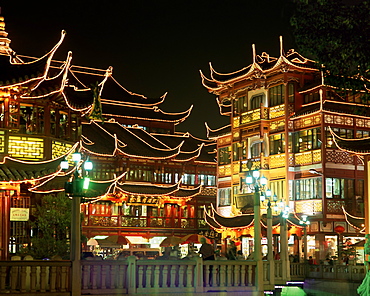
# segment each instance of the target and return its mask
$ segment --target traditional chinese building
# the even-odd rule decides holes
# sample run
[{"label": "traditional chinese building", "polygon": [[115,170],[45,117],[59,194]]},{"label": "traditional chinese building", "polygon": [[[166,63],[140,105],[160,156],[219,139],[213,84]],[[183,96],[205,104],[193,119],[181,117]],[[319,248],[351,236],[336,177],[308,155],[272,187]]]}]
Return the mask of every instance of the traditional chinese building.
[{"label": "traditional chinese building", "polygon": [[[290,207],[290,211],[300,220],[303,215],[307,215],[311,223],[307,229],[308,237],[308,254],[318,259],[324,259],[328,256],[336,255],[339,228],[343,236],[355,242],[360,235],[358,229],[347,223],[343,210],[354,216],[361,216],[363,212],[364,186],[364,166],[360,159],[352,154],[338,149],[335,145],[329,127],[343,138],[353,139],[368,136],[370,129],[369,113],[370,109],[363,101],[361,93],[355,95],[350,92],[339,92],[337,87],[330,82],[313,61],[302,56],[294,50],[284,51],[281,39],[279,57],[271,57],[265,52],[258,56],[253,45],[253,59],[250,65],[231,73],[219,73],[210,65],[210,79],[201,73],[203,86],[210,92],[216,95],[221,114],[230,117],[230,125],[217,129],[208,128],[210,138],[217,139],[218,163],[217,171],[218,179],[217,213],[223,217],[211,214],[212,221],[208,224],[227,235],[241,236],[243,244],[253,243],[246,238],[254,233],[247,230],[250,224],[234,226],[222,219],[253,213],[253,194],[246,181],[250,173],[247,165],[248,161],[252,161],[252,170],[258,170],[269,180],[268,185],[274,195]],[[289,241],[289,253],[302,253],[301,234],[298,230]],[[261,204],[262,214],[266,212],[266,202]]]},{"label": "traditional chinese building", "polygon": [[31,218],[35,203],[46,194],[64,194],[64,184],[72,172],[61,172],[59,165],[62,159],[75,150],[79,150],[95,164],[91,175],[91,186],[82,206],[84,216],[82,232],[89,238],[96,235],[111,235],[116,234],[143,237],[147,240],[155,236],[184,235],[209,229],[203,218],[203,208],[215,200],[215,147],[215,141],[198,139],[187,133],[176,132],[174,127],[189,116],[191,109],[178,113],[166,113],[159,108],[166,96],[152,99],[126,90],[113,76],[111,66],[106,70],[81,67],[71,64],[72,53],[67,54],[65,61],[57,61],[52,58],[67,34],[63,31],[59,41],[47,54],[40,58],[18,55],[11,49],[3,17],[0,22],[0,59],[2,67],[0,72],[0,153],[4,160],[0,165],[1,198],[0,209],[1,219],[0,250],[2,259],[8,258],[9,249],[15,253],[23,243],[28,243],[29,231],[27,224],[29,216],[21,220],[9,221],[11,208],[31,209]]}]

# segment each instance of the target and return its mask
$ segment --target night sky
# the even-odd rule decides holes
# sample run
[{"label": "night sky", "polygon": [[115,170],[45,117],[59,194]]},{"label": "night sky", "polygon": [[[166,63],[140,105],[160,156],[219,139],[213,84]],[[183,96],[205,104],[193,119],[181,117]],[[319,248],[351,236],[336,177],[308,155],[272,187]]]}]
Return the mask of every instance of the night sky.
[{"label": "night sky", "polygon": [[1,6],[12,48],[19,54],[39,57],[51,49],[60,37],[61,30],[66,30],[67,34],[62,46],[57,53],[56,58],[64,60],[69,50],[73,53],[72,63],[76,65],[104,69],[113,66],[113,76],[128,90],[150,97],[158,97],[168,92],[165,103],[161,105],[161,109],[167,112],[182,112],[194,105],[192,113],[188,119],[176,128],[181,131],[189,131],[194,135],[202,138],[206,137],[205,121],[213,130],[228,123],[228,118],[220,115],[216,100],[216,96],[208,93],[201,83],[200,70],[209,78],[209,61],[218,72],[233,72],[250,64],[252,60],[252,44],[256,44],[256,53],[260,54],[265,51],[272,56],[277,56],[279,52],[279,35],[283,36],[285,51],[293,47],[293,40],[289,24],[289,16],[283,0],[234,1],[230,0],[220,1],[216,0],[178,1],[159,0],[153,1],[128,0],[116,1],[77,1],[72,2],[68,1],[49,1],[47,5],[33,1],[22,3],[18,1],[9,1]]}]

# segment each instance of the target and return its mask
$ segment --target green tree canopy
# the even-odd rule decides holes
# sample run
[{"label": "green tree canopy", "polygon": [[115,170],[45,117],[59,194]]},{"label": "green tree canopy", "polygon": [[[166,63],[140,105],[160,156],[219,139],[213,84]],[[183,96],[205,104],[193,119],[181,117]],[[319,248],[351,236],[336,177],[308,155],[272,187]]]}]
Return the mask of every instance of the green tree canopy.
[{"label": "green tree canopy", "polygon": [[34,235],[31,239],[31,245],[22,252],[29,254],[37,259],[50,258],[56,255],[58,255],[65,259],[69,259],[69,255],[70,247],[69,243],[71,219],[71,200],[63,193],[55,195],[48,195],[43,197],[41,204],[37,205],[35,214],[36,220],[30,224],[34,231]]},{"label": "green tree canopy", "polygon": [[293,15],[291,18],[291,23],[296,44],[301,54],[316,61],[321,65],[325,66],[326,74],[331,76],[354,77],[357,81],[357,88],[359,84],[365,91],[364,84],[367,84],[367,91],[369,84],[370,57],[370,3],[366,0],[351,1],[339,0],[292,0],[294,4]]}]

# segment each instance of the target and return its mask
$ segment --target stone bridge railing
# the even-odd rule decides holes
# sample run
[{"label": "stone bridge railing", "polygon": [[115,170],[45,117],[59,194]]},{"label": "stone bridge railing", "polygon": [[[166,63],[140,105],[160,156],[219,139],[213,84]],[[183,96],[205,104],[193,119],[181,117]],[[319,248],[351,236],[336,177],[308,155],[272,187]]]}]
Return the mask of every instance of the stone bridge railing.
[{"label": "stone bridge railing", "polygon": [[[247,292],[256,290],[256,262],[243,260],[203,261],[199,257],[191,260],[138,260],[134,257],[130,257],[126,260],[81,260],[81,287],[82,295],[88,295],[111,294],[116,295],[142,293],[161,293],[223,291],[243,291]],[[37,296],[42,295],[50,295],[67,296],[71,295],[71,261],[41,261],[34,260],[30,261],[0,261],[0,295],[12,296],[17,295]],[[361,281],[365,275],[365,266],[350,266],[336,265],[332,266],[320,265],[305,266],[304,264],[294,263],[290,265],[290,279],[303,281],[305,278],[338,279],[352,281]],[[282,283],[281,261],[275,261],[274,267],[275,273],[275,279],[271,282],[269,278],[270,268],[268,261],[263,261],[263,280],[265,290],[274,289],[274,284]]]}]

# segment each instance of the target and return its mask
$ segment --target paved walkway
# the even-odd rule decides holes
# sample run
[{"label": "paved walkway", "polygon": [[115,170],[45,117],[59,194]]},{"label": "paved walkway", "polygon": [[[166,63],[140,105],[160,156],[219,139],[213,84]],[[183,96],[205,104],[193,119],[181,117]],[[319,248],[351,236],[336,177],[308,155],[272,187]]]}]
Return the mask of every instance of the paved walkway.
[{"label": "paved walkway", "polygon": [[[148,293],[144,294],[139,293],[133,294],[123,294],[121,295],[123,296],[129,295],[128,296],[176,296],[193,296],[191,295],[200,296],[253,296],[253,292],[232,292],[208,291],[210,292],[196,293],[192,292],[178,293],[150,293],[150,295]],[[99,294],[99,296],[122,296],[117,294],[113,294],[115,295],[109,294]]]},{"label": "paved walkway", "polygon": [[193,296],[191,295],[200,296],[254,296],[252,292],[247,291],[241,292],[230,292],[214,291],[210,291],[208,292],[198,293],[190,292],[178,293],[174,292],[170,293],[155,293],[155,292],[148,294],[149,293],[141,294],[143,293],[129,294],[99,294],[99,296],[128,296]]}]

